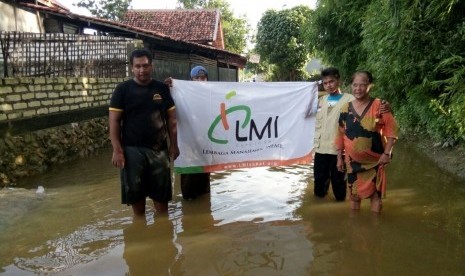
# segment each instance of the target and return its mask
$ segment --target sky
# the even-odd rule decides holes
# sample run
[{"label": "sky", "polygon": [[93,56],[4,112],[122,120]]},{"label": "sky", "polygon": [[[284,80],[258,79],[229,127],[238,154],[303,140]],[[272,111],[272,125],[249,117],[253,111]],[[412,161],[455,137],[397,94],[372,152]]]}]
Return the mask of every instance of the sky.
[{"label": "sky", "polygon": [[[298,5],[305,5],[311,8],[315,8],[317,0],[226,0],[230,3],[231,9],[237,17],[244,15],[247,17],[249,23],[254,30],[264,12],[269,9],[281,10],[294,7]],[[132,8],[137,9],[172,9],[176,8],[177,0],[132,0]],[[76,8],[72,4],[78,2],[75,0],[57,0],[62,4],[70,9],[72,12],[82,14],[89,15],[88,10]]]}]

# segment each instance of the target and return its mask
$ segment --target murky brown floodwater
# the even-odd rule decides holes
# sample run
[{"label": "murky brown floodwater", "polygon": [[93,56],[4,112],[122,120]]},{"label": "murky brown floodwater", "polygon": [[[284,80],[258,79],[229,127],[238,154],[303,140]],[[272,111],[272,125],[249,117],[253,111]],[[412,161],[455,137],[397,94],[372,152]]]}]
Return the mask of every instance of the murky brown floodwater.
[{"label": "murky brown floodwater", "polygon": [[[385,200],[383,213],[379,216],[372,214],[364,200],[361,212],[354,213],[349,210],[348,202],[336,203],[332,199],[318,200],[313,197],[312,168],[308,166],[277,168],[262,168],[213,174],[211,199],[207,196],[192,202],[185,201],[180,197],[179,183],[175,183],[175,195],[169,211],[169,217],[154,217],[151,202],[146,222],[132,223],[131,209],[121,204],[117,169],[110,167],[110,152],[61,166],[40,177],[27,179],[18,185],[33,191],[14,191],[16,197],[25,197],[27,203],[12,211],[12,215],[0,220],[0,275],[13,275],[57,274],[62,275],[372,275],[465,275],[465,181],[450,176],[411,148],[401,143],[396,147],[395,159],[388,171],[388,196]],[[33,193],[40,184],[45,187],[45,194]]]}]

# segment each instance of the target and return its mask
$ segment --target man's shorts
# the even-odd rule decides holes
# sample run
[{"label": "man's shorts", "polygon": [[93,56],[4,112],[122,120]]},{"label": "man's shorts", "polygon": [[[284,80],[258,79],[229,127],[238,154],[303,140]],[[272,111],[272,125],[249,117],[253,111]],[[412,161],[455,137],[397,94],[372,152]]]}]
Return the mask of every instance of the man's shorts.
[{"label": "man's shorts", "polygon": [[169,160],[167,151],[155,151],[149,148],[143,147],[132,147],[124,147],[125,165],[120,174],[121,180],[122,203],[130,205],[149,197],[153,200],[159,202],[169,202],[172,198],[172,187]]}]

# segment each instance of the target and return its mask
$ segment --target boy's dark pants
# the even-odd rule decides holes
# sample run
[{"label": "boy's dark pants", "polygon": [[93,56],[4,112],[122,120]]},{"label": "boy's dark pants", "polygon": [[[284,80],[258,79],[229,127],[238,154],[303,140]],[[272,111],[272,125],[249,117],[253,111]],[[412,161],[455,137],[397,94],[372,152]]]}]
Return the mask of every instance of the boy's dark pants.
[{"label": "boy's dark pants", "polygon": [[325,197],[328,191],[329,185],[331,181],[333,193],[337,201],[341,201],[345,200],[346,194],[346,186],[345,173],[338,171],[336,166],[337,162],[337,155],[329,154],[323,154],[315,153],[314,162],[314,194],[319,197]]}]

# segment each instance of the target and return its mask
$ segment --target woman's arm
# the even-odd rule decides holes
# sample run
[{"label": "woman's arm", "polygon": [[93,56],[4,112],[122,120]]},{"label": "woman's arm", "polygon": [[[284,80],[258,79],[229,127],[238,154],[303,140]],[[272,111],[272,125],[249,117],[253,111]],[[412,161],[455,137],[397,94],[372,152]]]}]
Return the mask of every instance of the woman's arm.
[{"label": "woman's arm", "polygon": [[396,122],[392,114],[393,113],[388,112],[388,113],[383,114],[384,124],[382,128],[382,134],[386,139],[387,140],[384,148],[384,152],[382,153],[380,158],[378,162],[381,165],[385,165],[391,162],[391,155],[393,148],[394,145],[397,139],[397,135],[398,127]]},{"label": "woman's arm", "polygon": [[396,138],[392,137],[387,137],[387,142],[384,149],[384,152],[382,153],[378,162],[378,164],[382,165],[382,166],[387,164],[390,163],[391,159],[391,155],[394,144],[396,140]]}]

